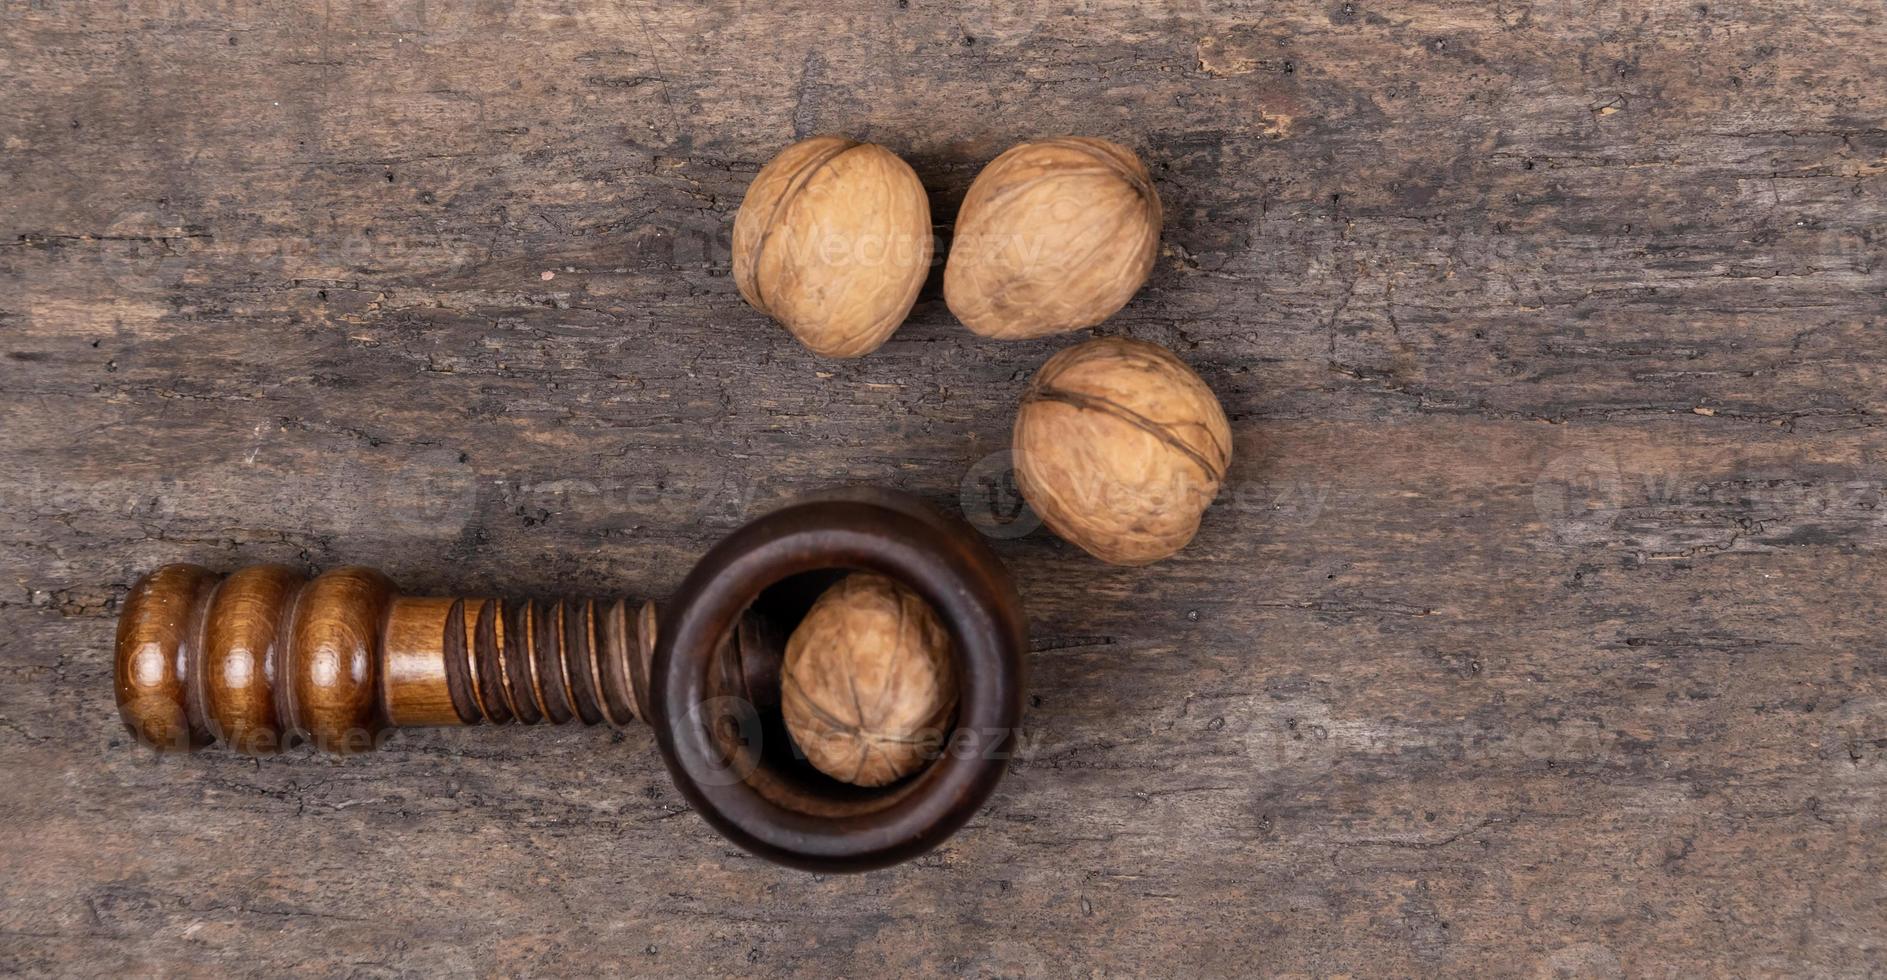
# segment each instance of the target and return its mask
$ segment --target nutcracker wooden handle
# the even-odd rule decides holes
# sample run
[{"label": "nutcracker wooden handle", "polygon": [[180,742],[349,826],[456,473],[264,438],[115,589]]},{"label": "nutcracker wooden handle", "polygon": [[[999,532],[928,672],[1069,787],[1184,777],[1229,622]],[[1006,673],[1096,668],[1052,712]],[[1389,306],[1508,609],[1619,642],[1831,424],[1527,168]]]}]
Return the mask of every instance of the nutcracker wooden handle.
[{"label": "nutcracker wooden handle", "polygon": [[[624,599],[506,600],[402,595],[383,574],[359,566],[334,570],[310,579],[282,565],[257,565],[223,577],[191,564],[164,565],[137,583],[125,602],[119,623],[115,677],[120,715],[139,740],[162,750],[188,750],[219,742],[245,754],[269,754],[303,741],[328,752],[349,753],[376,749],[387,728],[522,723],[607,723],[620,727],[648,717],[648,680],[656,630],[656,606]],[[729,639],[754,701],[768,705],[777,686],[782,643],[760,616],[749,614]]]},{"label": "nutcracker wooden handle", "polygon": [[[378,571],[350,566],[310,578],[283,566],[261,564],[224,576],[187,563],[164,566],[136,583],[123,606],[117,636],[115,679],[119,713],[139,740],[160,749],[191,750],[220,741],[244,753],[270,753],[302,741],[331,753],[369,751],[392,727],[649,721],[676,785],[704,817],[737,843],[782,863],[823,870],[860,870],[902,860],[933,847],[967,819],[990,793],[1005,767],[1021,712],[1026,623],[1009,575],[973,530],[900,493],[854,490],[793,504],[742,527],[709,551],[663,608],[624,599],[513,600],[407,596]],[[948,750],[918,773],[889,787],[866,789],[835,782],[806,764],[785,733],[778,711],[780,658],[784,638],[823,583],[854,567],[897,577],[929,602],[951,633],[960,696]]]}]

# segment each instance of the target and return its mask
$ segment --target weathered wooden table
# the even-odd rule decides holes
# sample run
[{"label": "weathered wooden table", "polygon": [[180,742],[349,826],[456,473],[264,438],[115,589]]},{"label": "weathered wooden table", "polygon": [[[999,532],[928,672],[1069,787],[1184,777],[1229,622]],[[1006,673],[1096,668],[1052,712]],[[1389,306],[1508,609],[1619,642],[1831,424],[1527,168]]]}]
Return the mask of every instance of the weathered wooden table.
[{"label": "weathered wooden table", "polygon": [[[676,4],[455,0],[306,4],[272,0],[5,0],[0,35],[0,970],[34,973],[611,974],[1681,974],[1703,970],[1857,976],[1887,968],[1887,262],[1887,12],[1876,2],[1127,3],[1123,0]],[[664,594],[714,538],[782,500],[839,483],[885,484],[984,512],[1023,379],[1071,339],[984,343],[954,324],[932,285],[892,343],[862,362],[820,361],[741,303],[727,275],[729,225],[748,178],[787,141],[827,130],[879,141],[907,156],[932,190],[941,233],[977,168],[1015,140],[1066,131],[1116,138],[1144,154],[1168,207],[1164,255],[1147,289],[1104,329],[1171,345],[1218,389],[1236,427],[1231,485],[1189,551],[1144,571],[1101,566],[1043,531],[999,540],[1035,622],[1028,754],[965,832],[922,862],[860,877],[811,877],[735,851],[678,803],[644,730],[409,731],[370,757],[158,758],[128,742],[113,711],[109,652],[116,606],[136,574],[164,562],[379,565],[415,591]]]}]

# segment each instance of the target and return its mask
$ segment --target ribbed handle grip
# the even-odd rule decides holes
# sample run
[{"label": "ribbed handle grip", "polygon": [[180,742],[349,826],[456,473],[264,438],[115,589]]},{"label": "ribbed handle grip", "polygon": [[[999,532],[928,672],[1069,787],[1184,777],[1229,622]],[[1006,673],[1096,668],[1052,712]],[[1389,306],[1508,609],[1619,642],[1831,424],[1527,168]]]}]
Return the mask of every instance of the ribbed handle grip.
[{"label": "ribbed handle grip", "polygon": [[221,741],[242,752],[264,755],[303,740],[332,753],[370,751],[388,726],[580,722],[626,725],[642,715],[655,627],[654,607],[622,600],[570,599],[546,601],[402,596],[388,578],[368,568],[341,568],[310,579],[287,567],[261,564],[222,577],[195,565],[178,564],[161,567],[134,585],[119,618],[115,673],[117,700],[124,722],[140,740],[159,748],[188,750]]},{"label": "ribbed handle grip", "polygon": [[626,600],[563,599],[550,601],[457,599],[453,601],[445,621],[443,654],[448,688],[458,719],[465,724],[564,723],[574,718],[586,724],[609,723],[623,727],[645,714],[638,702],[638,692],[645,688],[648,653],[653,644],[653,605],[644,605],[633,624]]}]

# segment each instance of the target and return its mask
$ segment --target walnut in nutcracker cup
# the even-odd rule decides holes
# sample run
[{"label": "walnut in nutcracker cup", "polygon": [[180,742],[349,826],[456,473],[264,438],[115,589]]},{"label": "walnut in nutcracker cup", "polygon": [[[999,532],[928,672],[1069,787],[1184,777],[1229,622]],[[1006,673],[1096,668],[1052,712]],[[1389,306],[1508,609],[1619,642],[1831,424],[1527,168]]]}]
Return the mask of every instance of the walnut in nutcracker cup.
[{"label": "walnut in nutcracker cup", "polygon": [[1018,487],[1034,511],[1060,536],[1106,562],[1141,566],[1171,556],[1191,541],[1226,475],[1232,457],[1229,422],[1211,389],[1177,357],[1159,345],[1110,336],[1090,341],[1056,354],[1037,373],[1023,397],[1014,428],[1014,452]]},{"label": "walnut in nutcracker cup", "polygon": [[782,674],[782,711],[791,738],[815,767],[834,778],[861,786],[885,786],[921,769],[936,752],[957,708],[957,686],[948,632],[932,610],[917,594],[891,579],[875,573],[855,571],[820,595],[788,640]]},{"label": "walnut in nutcracker cup", "polygon": [[749,188],[735,219],[732,243],[732,269],[737,288],[748,303],[776,320],[812,351],[830,357],[859,357],[879,347],[907,316],[928,273],[932,254],[932,231],[926,194],[914,171],[900,158],[882,147],[835,136],[819,136],[788,146],[762,169]]},{"label": "walnut in nutcracker cup", "polygon": [[996,157],[974,180],[960,209],[944,277],[944,295],[949,309],[974,333],[998,339],[1025,339],[1094,326],[1121,309],[1147,279],[1156,258],[1162,215],[1161,203],[1144,164],[1130,150],[1103,139],[1063,137],[1021,144]]}]

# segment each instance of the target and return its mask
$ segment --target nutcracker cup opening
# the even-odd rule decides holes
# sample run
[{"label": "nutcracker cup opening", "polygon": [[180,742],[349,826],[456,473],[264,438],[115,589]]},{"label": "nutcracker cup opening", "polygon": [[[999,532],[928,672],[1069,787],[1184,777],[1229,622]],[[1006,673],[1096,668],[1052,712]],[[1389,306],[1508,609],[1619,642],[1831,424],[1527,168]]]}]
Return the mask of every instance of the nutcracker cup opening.
[{"label": "nutcracker cup opening", "polygon": [[[742,847],[775,861],[816,871],[860,871],[892,864],[928,850],[947,838],[984,803],[1008,765],[1021,717],[1027,630],[1019,599],[1005,569],[973,530],[909,496],[880,490],[849,490],[788,505],[735,531],[703,557],[665,608],[650,668],[650,699],[658,742],[677,786],[706,820]],[[741,651],[782,648],[779,638],[753,643],[736,634],[758,622],[795,623],[822,589],[854,569],[878,573],[908,588],[929,605],[949,636],[957,693],[955,721],[930,760],[914,773],[880,787],[852,786],[818,772],[796,748],[781,719],[778,660],[757,668]]]}]

